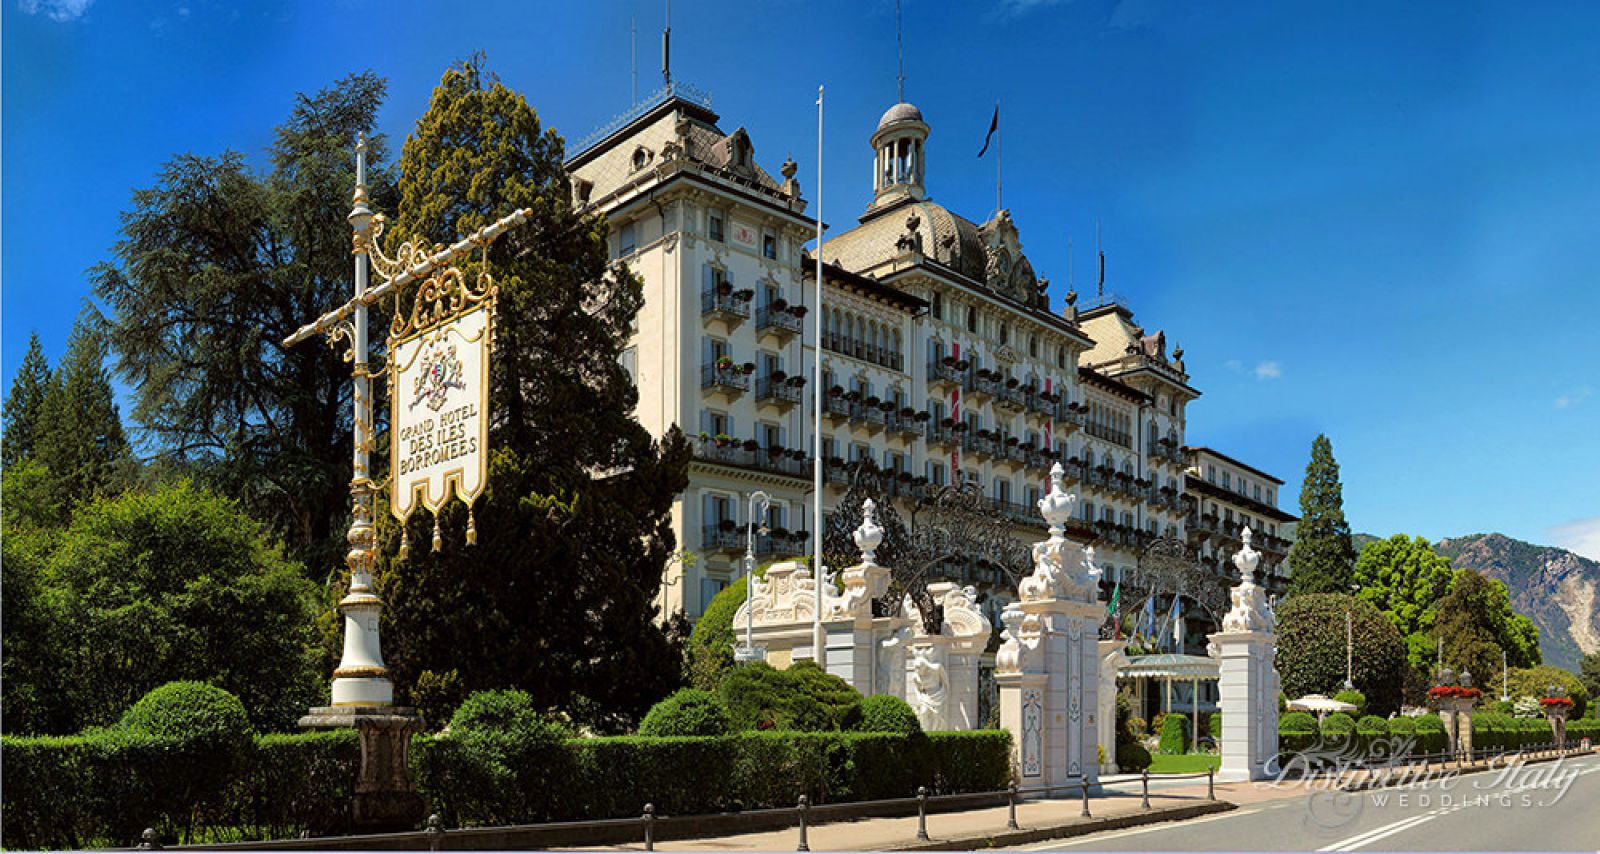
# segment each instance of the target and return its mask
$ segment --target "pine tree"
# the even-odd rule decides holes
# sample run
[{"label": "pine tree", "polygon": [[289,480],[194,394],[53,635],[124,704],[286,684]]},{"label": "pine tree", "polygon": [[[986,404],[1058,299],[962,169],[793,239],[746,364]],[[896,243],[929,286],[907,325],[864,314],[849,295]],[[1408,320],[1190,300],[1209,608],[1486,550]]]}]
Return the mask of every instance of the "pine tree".
[{"label": "pine tree", "polygon": [[[393,243],[416,235],[447,243],[519,208],[532,208],[533,218],[495,243],[490,260],[499,290],[491,386],[490,481],[475,506],[477,546],[463,544],[465,513],[457,502],[442,512],[446,546],[439,554],[428,551],[433,522],[424,511],[410,520],[411,557],[390,563],[381,577],[388,601],[385,651],[402,693],[416,684],[454,681],[464,691],[509,687],[527,690],[543,708],[563,708],[602,732],[623,730],[681,681],[681,652],[656,623],[655,597],[674,541],[669,510],[687,483],[688,444],[676,429],[657,444],[631,415],[637,393],[618,360],[643,296],[638,279],[607,260],[605,222],[573,211],[561,137],[542,126],[524,98],[468,64],[447,71],[402,153],[401,208],[387,236]],[[399,530],[386,523],[382,553],[396,554]]]},{"label": "pine tree", "polygon": [[37,334],[35,331],[30,337],[28,347],[5,402],[4,435],[0,443],[0,465],[10,466],[34,453],[39,421],[50,382],[51,372]]},{"label": "pine tree", "polygon": [[106,353],[104,342],[87,317],[80,317],[69,338],[67,349],[45,395],[35,441],[35,456],[48,470],[58,506],[65,508],[90,499],[112,493],[130,484],[131,455],[105,365]]},{"label": "pine tree", "polygon": [[1339,469],[1327,435],[1319,435],[1314,441],[1300,496],[1300,521],[1296,528],[1296,538],[1289,555],[1291,570],[1289,596],[1311,593],[1349,593],[1356,558],[1349,526],[1344,514]]}]

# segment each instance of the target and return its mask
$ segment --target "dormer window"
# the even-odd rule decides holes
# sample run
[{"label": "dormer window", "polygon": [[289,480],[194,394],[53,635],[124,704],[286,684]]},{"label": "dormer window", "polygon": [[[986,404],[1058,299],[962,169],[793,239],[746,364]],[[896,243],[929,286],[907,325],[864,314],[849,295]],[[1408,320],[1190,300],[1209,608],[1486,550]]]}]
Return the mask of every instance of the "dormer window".
[{"label": "dormer window", "polygon": [[724,242],[724,227],[723,218],[717,214],[713,214],[709,216],[708,233],[708,238],[713,241],[718,242]]},{"label": "dormer window", "polygon": [[1037,335],[1030,335],[1028,348],[1030,357],[1035,358],[1039,358],[1039,344]]},{"label": "dormer window", "polygon": [[998,339],[1001,346],[1005,346],[1008,345],[1009,339],[1009,327],[1007,323],[1002,322],[999,326],[998,335]]},{"label": "dormer window", "polygon": [[581,205],[585,205],[589,203],[594,185],[593,182],[581,178],[574,181],[573,186],[577,204]]},{"label": "dormer window", "polygon": [[968,333],[976,333],[978,329],[977,314],[975,307],[969,307],[967,313],[966,326]]},{"label": "dormer window", "polygon": [[652,153],[646,148],[642,146],[637,146],[633,152],[631,158],[631,166],[633,171],[638,171],[647,167],[652,159]]},{"label": "dormer window", "polygon": [[777,254],[777,237],[773,234],[769,232],[763,234],[762,253],[763,257],[769,259],[776,260]]},{"label": "dormer window", "polygon": [[942,320],[943,311],[942,294],[935,291],[932,297],[931,306],[931,313],[933,318],[937,320]]}]

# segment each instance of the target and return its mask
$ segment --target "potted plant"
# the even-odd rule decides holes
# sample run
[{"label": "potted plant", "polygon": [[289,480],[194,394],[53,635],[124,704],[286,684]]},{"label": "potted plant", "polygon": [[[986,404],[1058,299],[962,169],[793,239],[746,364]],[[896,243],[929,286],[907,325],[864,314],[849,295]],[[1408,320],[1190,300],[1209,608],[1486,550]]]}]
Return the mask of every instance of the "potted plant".
[{"label": "potted plant", "polygon": [[743,448],[748,452],[755,452],[759,447],[759,443],[754,439],[748,439],[743,442]]},{"label": "potted plant", "polygon": [[790,537],[792,540],[801,541],[808,539],[809,533],[803,529],[791,532]]},{"label": "potted plant", "polygon": [[733,532],[736,528],[736,522],[731,519],[722,519],[718,524],[719,529],[724,532]]},{"label": "potted plant", "polygon": [[834,385],[829,390],[829,395],[836,398],[844,395],[844,390],[842,386]]},{"label": "potted plant", "polygon": [[725,297],[732,293],[732,285],[730,280],[723,278],[717,281],[716,292],[720,296]]},{"label": "potted plant", "polygon": [[895,406],[894,401],[886,399],[880,402],[880,409],[886,413],[893,413],[895,410]]},{"label": "potted plant", "polygon": [[754,298],[754,290],[746,288],[734,292],[733,297],[743,302],[747,302]]},{"label": "potted plant", "polygon": [[751,375],[755,371],[756,365],[752,362],[746,362],[741,365],[741,370],[744,375]]},{"label": "potted plant", "polygon": [[773,300],[770,304],[770,308],[774,311],[783,312],[788,310],[789,306],[787,301],[781,297]]},{"label": "potted plant", "polygon": [[1019,384],[1019,380],[1014,377],[1008,377],[1005,382],[1007,389],[1015,389]]},{"label": "potted plant", "polygon": [[805,385],[806,379],[802,376],[792,376],[787,379],[786,384],[791,387],[795,388],[799,388]]},{"label": "potted plant", "polygon": [[726,447],[732,443],[732,438],[723,432],[716,435],[715,440],[718,447]]},{"label": "potted plant", "polygon": [[803,318],[808,312],[808,307],[801,305],[796,305],[789,308],[789,313],[796,318]]},{"label": "potted plant", "polygon": [[957,370],[964,372],[969,368],[970,364],[969,360],[962,359],[957,361],[956,366]]},{"label": "potted plant", "polygon": [[734,362],[731,356],[725,355],[718,357],[715,362],[716,371],[726,371],[734,368]]},{"label": "potted plant", "polygon": [[861,400],[861,394],[859,390],[851,390],[845,395],[845,399],[853,403]]},{"label": "potted plant", "polygon": [[781,456],[786,453],[786,449],[780,445],[774,444],[767,449],[769,457],[776,458]]},{"label": "potted plant", "polygon": [[771,381],[775,383],[782,383],[789,377],[783,370],[775,370],[771,372],[770,377]]},{"label": "potted plant", "polygon": [[880,402],[880,400],[876,395],[867,397],[864,403],[867,407],[877,408]]},{"label": "potted plant", "polygon": [[912,474],[908,471],[902,471],[898,473],[897,479],[900,483],[908,483],[912,481]]},{"label": "potted plant", "polygon": [[959,433],[968,432],[969,426],[964,420],[959,422],[955,422],[951,427],[952,432]]},{"label": "potted plant", "polygon": [[698,433],[698,438],[703,442],[708,440],[711,438],[711,434],[707,431],[703,430]]}]

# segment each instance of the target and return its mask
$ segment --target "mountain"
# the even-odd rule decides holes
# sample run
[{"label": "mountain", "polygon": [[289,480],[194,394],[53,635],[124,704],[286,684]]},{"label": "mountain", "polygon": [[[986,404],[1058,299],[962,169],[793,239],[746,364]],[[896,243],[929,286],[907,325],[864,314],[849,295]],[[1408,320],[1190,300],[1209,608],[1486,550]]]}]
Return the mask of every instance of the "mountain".
[{"label": "mountain", "polygon": [[1600,563],[1562,549],[1531,544],[1494,533],[1443,539],[1435,545],[1436,551],[1450,559],[1454,569],[1470,568],[1507,584],[1513,609],[1531,618],[1539,628],[1541,653],[1545,662],[1577,673],[1583,654],[1600,650]]}]

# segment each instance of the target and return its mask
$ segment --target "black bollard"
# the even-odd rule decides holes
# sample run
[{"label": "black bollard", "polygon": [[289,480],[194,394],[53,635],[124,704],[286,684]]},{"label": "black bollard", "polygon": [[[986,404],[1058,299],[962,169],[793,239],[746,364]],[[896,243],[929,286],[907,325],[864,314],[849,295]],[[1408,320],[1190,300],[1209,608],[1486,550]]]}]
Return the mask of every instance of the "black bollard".
[{"label": "black bollard", "polygon": [[927,807],[928,791],[925,786],[920,786],[917,791],[918,809],[918,822],[917,839],[920,841],[926,841],[930,838],[927,831],[926,824],[926,811]]},{"label": "black bollard", "polygon": [[1017,804],[1018,788],[1017,784],[1013,782],[1008,786],[1008,829],[1013,830],[1019,829],[1016,816],[1016,808]]},{"label": "black bollard", "polygon": [[809,807],[809,798],[805,795],[800,795],[797,808],[799,819],[799,839],[796,851],[805,852],[810,851],[807,839],[807,814]]}]

